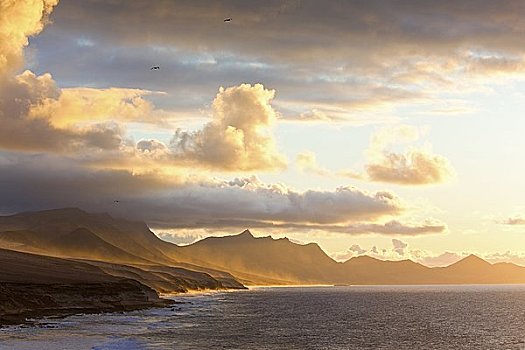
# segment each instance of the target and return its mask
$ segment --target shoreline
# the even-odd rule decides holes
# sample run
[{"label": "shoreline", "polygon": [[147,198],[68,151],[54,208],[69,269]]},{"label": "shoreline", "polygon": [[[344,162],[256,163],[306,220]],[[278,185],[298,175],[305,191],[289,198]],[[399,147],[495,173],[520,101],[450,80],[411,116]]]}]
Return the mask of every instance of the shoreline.
[{"label": "shoreline", "polygon": [[5,328],[10,326],[25,325],[32,325],[47,317],[57,318],[60,319],[79,314],[87,315],[111,313],[119,313],[158,308],[170,308],[176,305],[184,302],[176,300],[196,297],[208,296],[212,296],[223,293],[230,293],[245,292],[269,289],[322,288],[351,288],[357,290],[364,288],[375,288],[379,289],[386,288],[417,288],[464,287],[525,287],[525,284],[427,284],[425,285],[350,285],[346,286],[324,285],[289,285],[247,286],[247,289],[196,290],[183,293],[158,293],[158,299],[147,301],[143,303],[127,304],[130,300],[119,299],[117,303],[107,307],[97,306],[80,305],[65,307],[53,307],[37,309],[22,309],[18,312],[0,314],[0,328]]},{"label": "shoreline", "polygon": [[160,293],[156,292],[159,298],[147,301],[143,304],[126,305],[130,300],[123,299],[117,300],[117,303],[107,307],[100,307],[84,305],[79,305],[67,307],[54,307],[35,309],[20,309],[16,312],[0,314],[0,328],[4,328],[8,326],[25,325],[32,325],[38,320],[48,317],[58,318],[60,319],[79,314],[91,315],[95,314],[118,313],[159,308],[170,308],[180,303],[176,298],[189,298],[203,296],[209,296],[224,293],[228,293],[244,291],[248,291],[250,289],[220,289],[192,290],[182,293]]},{"label": "shoreline", "polygon": [[134,280],[119,280],[113,281],[78,283],[51,283],[47,284],[37,283],[0,283],[0,326],[27,323],[28,319],[50,316],[66,316],[78,313],[122,312],[153,307],[162,307],[172,305],[173,300],[160,298],[154,290]]}]

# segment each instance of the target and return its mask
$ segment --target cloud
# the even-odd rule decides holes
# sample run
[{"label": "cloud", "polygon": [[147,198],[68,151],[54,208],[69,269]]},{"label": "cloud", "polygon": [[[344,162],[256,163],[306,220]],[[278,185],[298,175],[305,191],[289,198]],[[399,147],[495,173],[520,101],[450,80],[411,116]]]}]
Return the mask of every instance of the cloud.
[{"label": "cloud", "polygon": [[[257,227],[314,230],[352,234],[370,233],[412,235],[442,232],[446,226],[438,222],[405,223],[397,219],[406,209],[405,202],[389,191],[370,192],[345,185],[333,190],[313,190],[299,191],[282,184],[265,184],[256,177],[237,178],[230,181],[209,178],[204,175],[187,176],[187,169],[230,171],[260,171],[283,170],[288,162],[277,148],[273,128],[280,115],[273,106],[275,91],[258,84],[234,84],[227,88],[220,88],[211,106],[212,120],[199,129],[188,131],[178,130],[169,144],[145,136],[136,143],[127,136],[126,126],[131,123],[163,124],[165,114],[148,100],[159,96],[148,89],[67,87],[61,88],[49,73],[36,74],[29,70],[19,73],[23,62],[23,48],[28,45],[28,37],[40,33],[57,1],[1,1],[0,53],[0,183],[10,184],[0,188],[0,211],[8,212],[70,206],[76,206],[92,211],[106,211],[118,216],[144,220],[160,227],[243,227],[247,224]],[[364,109],[375,102],[388,103],[392,100],[411,98],[415,94],[403,88],[387,87],[367,82],[365,91],[357,92],[350,97],[339,89],[350,81],[333,84],[334,71],[327,76],[316,76],[313,81],[319,85],[310,97],[318,120],[333,104],[338,112],[328,119],[338,119],[348,106]],[[260,4],[261,13],[246,9],[251,15],[243,18],[253,24],[265,23],[269,17],[277,19],[298,9],[298,4],[273,8]],[[84,34],[89,37],[75,35],[75,50],[98,50],[101,40],[113,40],[114,31],[107,32],[107,38],[90,35],[99,30],[91,24]],[[228,59],[226,64],[266,69],[270,64],[254,62],[252,58]],[[148,47],[153,50],[171,50],[162,46],[154,29]],[[327,172],[318,166],[314,154],[304,154],[303,161],[321,172]],[[141,1],[131,4],[128,8],[149,10],[153,6]],[[56,9],[59,13],[71,15],[68,2]],[[139,37],[123,40],[121,44],[129,49]],[[303,81],[292,76],[288,87],[302,85]],[[95,7],[117,6],[117,1],[110,5],[97,2],[90,4]],[[116,13],[115,23],[131,23]],[[72,21],[83,27],[83,16]],[[190,11],[196,17],[208,11]],[[190,54],[187,61],[196,66],[194,57]],[[72,5],[84,8],[85,3],[77,2]],[[66,65],[68,60],[61,56],[60,63]],[[127,30],[135,32],[135,27],[126,25]],[[214,58],[203,65],[213,65]],[[132,170],[139,164],[139,171]],[[281,67],[281,73],[289,70]]]},{"label": "cloud", "polygon": [[366,153],[368,160],[364,173],[350,169],[345,169],[333,172],[318,165],[315,153],[307,151],[298,154],[296,162],[300,170],[312,173],[321,176],[331,177],[336,176],[368,181],[381,182],[403,185],[424,185],[441,183],[450,179],[455,173],[447,158],[434,154],[430,150],[430,145],[420,149],[413,148],[401,153],[388,150],[394,145],[415,142],[421,137],[419,129],[406,125],[399,125],[394,127],[386,127],[379,130],[371,136],[370,145]]},{"label": "cloud", "polygon": [[516,216],[506,218],[497,222],[501,223],[499,224],[514,226],[525,225],[525,217],[524,217],[520,215],[516,215]]},{"label": "cloud", "polygon": [[332,258],[337,261],[345,261],[351,258],[351,257],[358,256],[365,254],[368,251],[360,246],[361,245],[355,244],[343,252],[337,252],[331,255]]},{"label": "cloud", "polygon": [[171,142],[170,147],[175,153],[177,157],[201,166],[225,170],[240,170],[245,171],[282,169],[286,167],[286,158],[277,151],[275,142],[271,129],[276,120],[276,113],[270,103],[275,94],[275,90],[266,90],[262,84],[243,84],[228,88],[221,87],[212,105],[213,120],[205,125],[203,129],[192,132],[178,130]]},{"label": "cloud", "polygon": [[440,233],[446,230],[446,225],[436,220],[429,219],[419,223],[403,223],[396,220],[392,220],[382,224],[372,223],[366,223],[355,225],[350,225],[346,227],[336,226],[332,226],[324,229],[335,232],[353,234],[364,234],[375,233],[387,235],[398,235],[415,236],[425,234]]},{"label": "cloud", "polygon": [[302,171],[316,174],[320,176],[332,176],[332,173],[327,169],[321,168],[317,162],[315,153],[309,151],[305,151],[298,154],[296,158],[296,163],[299,169]]},{"label": "cloud", "polygon": [[455,173],[448,159],[440,155],[432,154],[429,143],[423,149],[413,148],[401,153],[389,150],[393,145],[413,142],[418,140],[421,136],[420,132],[417,128],[406,125],[398,125],[398,126],[382,128],[372,135],[369,148],[366,153],[367,153],[368,162],[365,166],[365,174],[361,174],[354,172],[341,172],[340,174],[350,177],[372,181],[390,183],[402,185],[425,185],[442,183],[450,179]]},{"label": "cloud", "polygon": [[339,122],[343,122],[349,119],[340,115],[344,114],[344,110],[335,111],[325,107],[321,110],[316,108],[311,109],[311,110],[299,113],[294,113],[290,115],[283,115],[281,118],[286,121],[294,121],[314,123]]},{"label": "cloud", "polygon": [[153,113],[153,106],[141,97],[150,92],[134,89],[121,89],[117,88],[105,89],[76,88],[60,89],[49,73],[38,75],[28,70],[16,75],[23,62],[23,48],[28,45],[28,37],[39,33],[48,21],[48,16],[58,1],[3,1],[0,5],[0,107],[0,148],[6,150],[33,151],[43,151],[67,154],[73,152],[95,150],[116,150],[125,144],[124,128],[114,121],[121,119],[129,121],[145,121],[147,117]]},{"label": "cloud", "polygon": [[[43,67],[52,67],[62,72],[59,81],[89,81],[96,85],[106,84],[108,80],[119,86],[139,86],[151,89],[159,85],[168,92],[185,94],[182,99],[165,98],[163,103],[183,109],[189,106],[198,109],[219,84],[231,86],[248,81],[279,87],[280,101],[276,101],[276,107],[286,105],[290,112],[283,114],[289,119],[308,122],[369,121],[385,108],[417,102],[435,103],[451,91],[461,94],[466,88],[474,89],[501,75],[515,77],[524,70],[523,44],[521,38],[525,8],[517,1],[507,1],[496,6],[488,0],[426,3],[415,0],[396,0],[385,6],[384,1],[320,3],[312,0],[295,1],[246,1],[241,5],[235,1],[224,1],[209,8],[206,1],[183,1],[163,2],[162,11],[145,0],[129,1],[117,0],[112,2],[71,0],[60,4],[54,14],[56,24],[43,34],[42,45],[50,48],[37,57]],[[153,76],[144,70],[151,62],[151,56],[162,66],[162,73]],[[236,18],[226,26],[221,19],[233,13]]]},{"label": "cloud", "polygon": [[[277,115],[271,104],[275,91],[266,89],[260,84],[244,84],[220,90],[212,104],[213,120],[197,131],[189,132],[178,130],[168,147],[156,140],[140,140],[134,149],[130,149],[131,140],[126,137],[126,125],[132,122],[160,124],[165,123],[166,112],[155,108],[145,97],[154,93],[141,89],[113,88],[100,89],[80,87],[60,89],[49,73],[37,75],[28,70],[16,76],[13,70],[3,69],[0,81],[0,121],[2,125],[0,132],[0,149],[33,152],[49,152],[63,154],[75,154],[91,158],[94,152],[107,167],[112,157],[115,163],[124,164],[140,163],[148,157],[149,165],[155,159],[157,168],[162,166],[197,167],[230,171],[277,170],[286,168],[286,158],[278,152],[272,132]],[[38,33],[42,28],[53,6],[45,2],[23,2],[19,5],[2,3],[6,13],[16,19],[20,14],[22,23],[27,16],[27,23],[17,27],[1,26],[10,41],[1,45],[15,47],[10,51],[17,53],[4,56],[4,66],[16,65],[22,57],[22,49],[27,43],[27,36]],[[26,6],[38,10],[39,16],[35,13],[21,14]]]},{"label": "cloud", "polygon": [[[212,181],[173,176],[155,172],[139,174],[121,170],[99,170],[86,168],[82,163],[75,160],[39,155],[26,156],[7,154],[0,156],[0,182],[10,184],[0,188],[2,211],[7,212],[74,206],[97,212],[102,211],[125,217],[144,220],[156,227],[208,227],[212,222],[215,227],[243,227],[248,222],[267,227],[277,224],[316,225],[320,228],[333,224],[358,225],[363,221],[371,221],[398,215],[404,211],[404,205],[398,197],[388,192],[371,193],[349,187],[340,187],[333,191],[321,191],[311,190],[300,192],[279,184],[265,184],[255,177],[235,179],[231,181],[219,180]],[[117,205],[113,204],[115,199],[121,202]]]},{"label": "cloud", "polygon": [[399,124],[399,125],[381,128],[375,131],[370,138],[370,146],[368,152],[370,156],[374,156],[377,152],[381,153],[386,148],[394,144],[404,144],[417,141],[421,137],[421,133],[418,128],[408,125]]},{"label": "cloud", "polygon": [[160,124],[164,122],[161,111],[156,111],[152,103],[144,99],[144,96],[151,94],[153,92],[137,89],[113,88],[105,89],[83,88],[68,88],[66,89],[61,89],[57,99],[56,96],[45,98],[38,104],[32,105],[29,111],[29,116],[33,118],[42,118],[49,121],[55,128],[64,128],[77,125],[83,123],[92,123],[110,120],[119,120],[129,122],[139,122]]},{"label": "cloud", "polygon": [[144,153],[156,154],[157,153],[166,154],[164,153],[168,152],[168,147],[163,143],[157,140],[153,139],[145,139],[138,142],[137,141],[136,147],[138,150]]},{"label": "cloud", "polygon": [[[385,58],[389,61],[408,55],[416,57],[425,54],[439,58],[465,48],[489,51],[520,52],[522,48],[519,36],[525,9],[519,1],[509,1],[495,6],[490,0],[473,3],[467,0],[451,2],[423,3],[416,0],[397,0],[385,6],[384,2],[379,0],[365,2],[340,2],[328,4],[321,4],[313,0],[293,1],[244,2],[224,1],[210,9],[205,0],[189,2],[177,1],[165,3],[161,12],[144,0],[137,1],[131,6],[124,0],[113,1],[110,5],[104,2],[87,2],[78,0],[65,2],[60,10],[60,15],[64,22],[64,30],[70,31],[72,35],[90,33],[92,41],[103,43],[121,42],[129,46],[147,43],[152,45],[181,47],[189,51],[197,51],[204,48],[209,52],[219,52],[226,48],[233,53],[244,53],[255,57],[290,62],[318,62],[324,64],[319,59],[324,58],[327,65],[342,61],[361,68],[365,61],[379,65]],[[236,13],[234,20],[226,26],[222,24],[222,18]],[[185,36],[165,34],[186,31]],[[370,51],[377,52],[377,57],[370,56]],[[122,26],[126,23],[134,23],[134,26]],[[345,40],[345,45],[341,45],[341,37]],[[296,40],[306,37],[310,40]],[[83,12],[87,16],[77,16]]]},{"label": "cloud", "polygon": [[391,260],[395,261],[408,259],[429,267],[442,267],[451,265],[472,254],[476,255],[492,264],[499,263],[513,263],[521,266],[525,266],[525,254],[517,252],[508,251],[504,252],[487,252],[483,253],[472,251],[466,251],[454,252],[446,251],[442,253],[436,253],[429,251],[417,249],[409,249],[407,243],[397,240],[392,240],[393,244],[393,248],[389,249],[378,249],[375,245],[369,250],[355,244],[345,251],[332,253],[331,257],[338,261],[345,261],[353,257],[367,255],[382,260]]},{"label": "cloud", "polygon": [[418,262],[426,266],[434,267],[447,266],[453,264],[469,255],[464,253],[445,252],[441,254],[437,255],[430,255],[427,253],[422,253],[419,251],[413,251],[413,259]]},{"label": "cloud", "polygon": [[65,153],[87,148],[112,149],[118,148],[124,138],[123,129],[114,123],[109,122],[103,123],[95,123],[74,128],[57,128],[53,126],[50,118],[33,118],[31,111],[41,105],[60,97],[61,91],[56,85],[50,74],[45,74],[38,76],[27,70],[19,75],[0,80],[0,121],[2,125],[0,129],[0,148],[10,150],[35,151],[47,151]]},{"label": "cloud", "polygon": [[376,234],[388,236],[417,236],[429,234],[436,234],[444,232],[447,227],[445,224],[436,220],[425,220],[419,223],[405,223],[395,220],[388,221],[384,223],[375,223],[355,221],[351,221],[345,224],[326,224],[283,222],[274,222],[270,220],[265,220],[261,221],[246,219],[214,219],[204,218],[199,221],[188,223],[180,222],[171,226],[173,228],[189,229],[193,227],[197,227],[209,230],[247,228],[253,229],[257,228],[275,231],[276,230],[288,232],[314,232],[322,234],[329,233],[351,235],[363,235]]},{"label": "cloud", "polygon": [[189,245],[206,237],[202,235],[190,232],[180,231],[179,230],[172,232],[165,232],[167,231],[156,232],[156,235],[163,240],[179,245]]},{"label": "cloud", "polygon": [[402,256],[403,255],[405,254],[405,249],[407,248],[408,244],[404,242],[397,239],[392,239],[393,249],[394,252]]},{"label": "cloud", "polygon": [[[366,255],[381,260],[386,260],[395,261],[408,259],[429,267],[441,267],[450,265],[468,256],[471,253],[465,252],[446,252],[439,254],[428,251],[417,249],[410,249],[407,243],[397,239],[392,239],[392,247],[388,249],[384,248],[380,249],[375,246],[368,250],[357,245],[355,245],[343,252],[336,252],[330,255],[337,261],[345,261],[353,257]],[[488,260],[491,254],[486,255],[476,254]],[[351,249],[356,246],[360,249]]]},{"label": "cloud", "polygon": [[17,1],[9,0],[0,2],[0,77],[4,76],[7,72],[12,72],[20,68],[23,62],[23,50],[28,44],[28,37],[39,33],[43,28],[48,19],[48,16],[56,5],[58,4],[58,0],[47,0],[41,1],[23,0]]},{"label": "cloud", "polygon": [[470,52],[465,55],[469,58],[469,63],[466,68],[469,73],[476,76],[484,76],[490,74],[503,76],[511,74],[521,73],[525,72],[525,56],[521,53],[517,55],[507,55],[500,53],[488,53],[486,52],[478,54],[474,52]]},{"label": "cloud", "polygon": [[374,181],[398,184],[403,185],[423,185],[441,183],[449,179],[452,173],[452,169],[448,161],[445,157],[420,150],[414,149],[402,154],[396,153],[385,153],[377,163],[366,164],[366,172],[370,180]]},{"label": "cloud", "polygon": [[419,185],[434,184],[444,182],[450,178],[454,172],[448,160],[443,156],[432,154],[430,150],[413,148],[403,153],[399,153],[387,150],[393,145],[397,144],[410,143],[418,140],[421,136],[420,130],[414,127],[406,125],[399,125],[392,127],[386,127],[379,130],[372,135],[368,152],[369,163],[364,167],[369,180],[374,181],[392,183],[403,185]]},{"label": "cloud", "polygon": [[483,255],[483,258],[491,263],[495,263],[508,262],[520,265],[521,266],[525,266],[525,254],[519,252],[515,252],[507,251],[503,253],[499,252],[488,253]]}]

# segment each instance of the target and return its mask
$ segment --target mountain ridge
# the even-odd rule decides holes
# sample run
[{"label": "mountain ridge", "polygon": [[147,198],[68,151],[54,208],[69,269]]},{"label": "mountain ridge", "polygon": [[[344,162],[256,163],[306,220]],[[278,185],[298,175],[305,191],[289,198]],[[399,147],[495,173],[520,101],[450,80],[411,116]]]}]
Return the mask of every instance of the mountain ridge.
[{"label": "mountain ridge", "polygon": [[[171,278],[177,279],[178,272],[170,268],[178,268],[199,272],[227,285],[239,286],[238,281],[250,285],[341,284],[407,284],[488,283],[525,283],[525,268],[514,264],[491,264],[473,254],[447,267],[428,267],[411,260],[389,261],[367,256],[353,257],[343,262],[336,261],[325,253],[317,243],[298,244],[286,238],[275,239],[270,236],[255,237],[248,228],[237,234],[219,237],[207,237],[189,245],[179,246],[162,240],[153,233],[145,223],[115,218],[107,214],[91,214],[77,208],[67,208],[35,212],[28,212],[0,217],[0,247],[51,255],[58,250],[67,257],[99,261],[107,270],[112,263],[130,265],[130,270],[115,268],[113,274],[132,275],[131,267],[149,271],[141,279],[152,278],[152,285],[172,285],[173,281],[161,282],[165,272],[176,273]],[[190,286],[197,285],[189,271],[185,285]],[[212,286],[208,280],[204,277],[203,284]]]}]

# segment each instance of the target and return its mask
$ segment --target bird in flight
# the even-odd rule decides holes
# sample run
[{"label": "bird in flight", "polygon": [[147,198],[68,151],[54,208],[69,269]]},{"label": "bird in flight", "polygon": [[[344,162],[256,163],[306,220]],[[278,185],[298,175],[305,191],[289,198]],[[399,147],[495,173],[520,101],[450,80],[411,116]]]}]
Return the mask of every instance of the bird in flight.
[{"label": "bird in flight", "polygon": [[160,66],[154,66],[149,69],[151,70],[160,70]]},{"label": "bird in flight", "polygon": [[225,17],[224,22],[231,22],[232,20],[232,18],[226,18]]},{"label": "bird in flight", "polygon": [[114,203],[120,203],[120,201],[118,200],[114,200]]}]

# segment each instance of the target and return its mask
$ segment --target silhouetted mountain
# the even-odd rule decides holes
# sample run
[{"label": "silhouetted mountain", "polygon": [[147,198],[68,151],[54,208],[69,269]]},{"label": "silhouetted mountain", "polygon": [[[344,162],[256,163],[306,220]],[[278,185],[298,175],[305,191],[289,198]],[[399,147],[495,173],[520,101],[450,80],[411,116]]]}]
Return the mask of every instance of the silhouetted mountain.
[{"label": "silhouetted mountain", "polygon": [[61,209],[23,213],[0,218],[0,247],[21,251],[66,258],[81,259],[90,264],[99,266],[110,275],[132,278],[161,292],[181,292],[191,289],[243,288],[244,287],[226,272],[199,266],[186,265],[182,267],[175,258],[170,258],[166,254],[174,255],[178,248],[176,245],[160,240],[144,223],[115,219],[106,214],[90,214],[75,208]]},{"label": "silhouetted mountain", "polygon": [[187,246],[179,247],[179,259],[201,265],[209,266],[228,271],[241,280],[251,284],[306,284],[333,283],[339,264],[329,257],[318,245],[313,243],[301,245],[290,242],[287,238],[275,239],[268,237],[255,238],[248,229],[237,235],[222,237],[209,237]]},{"label": "silhouetted mountain", "polygon": [[349,259],[342,265],[345,272],[345,281],[354,284],[433,284],[431,273],[431,269],[427,267],[409,260],[393,261],[384,261],[366,256],[360,256]]},{"label": "silhouetted mountain", "polygon": [[[13,243],[18,243],[15,249],[33,252],[54,254],[71,256],[63,245],[65,241],[72,243],[77,239],[81,241],[86,239],[85,249],[81,257],[107,261],[128,263],[132,262],[173,263],[174,261],[166,256],[159,248],[167,244],[150,231],[145,223],[115,219],[107,214],[90,214],[76,208],[66,208],[34,212],[28,212],[0,218],[0,240],[8,240]],[[72,256],[76,256],[78,249],[74,249]],[[119,249],[112,249],[109,245],[113,246]],[[17,240],[17,231],[19,235]]]},{"label": "silhouetted mountain", "polygon": [[252,285],[293,284],[408,284],[525,283],[525,268],[512,264],[491,264],[473,255],[444,268],[430,268],[409,260],[397,261],[384,261],[365,256],[352,258],[343,263],[335,262],[315,243],[302,245],[294,243],[286,238],[255,237],[247,230],[237,235],[221,237],[209,237],[187,246],[178,246],[161,240],[143,223],[117,219],[105,214],[89,214],[78,209],[63,209],[29,213],[24,213],[0,218],[0,247],[43,254],[82,259],[112,275],[134,279],[163,292],[203,288],[242,287],[236,280]]},{"label": "silhouetted mountain", "polygon": [[180,259],[198,264],[215,267],[227,271],[247,284],[354,284],[367,285],[390,284],[394,285],[407,284],[462,284],[525,283],[525,268],[517,265],[505,263],[491,264],[476,256],[472,255],[445,268],[430,268],[410,260],[394,261],[385,261],[366,256],[354,257],[343,263],[336,262],[324,253],[317,244],[300,245],[285,239],[273,239],[269,237],[256,238],[247,230],[238,235],[222,237],[210,237],[179,249],[178,253]]},{"label": "silhouetted mountain", "polygon": [[437,268],[433,269],[435,273],[435,278],[445,283],[455,284],[459,283],[466,284],[486,284],[509,283],[525,283],[525,267],[518,266],[510,263],[501,263],[491,264],[484,260],[474,255],[469,256],[449,266],[442,268]]}]

